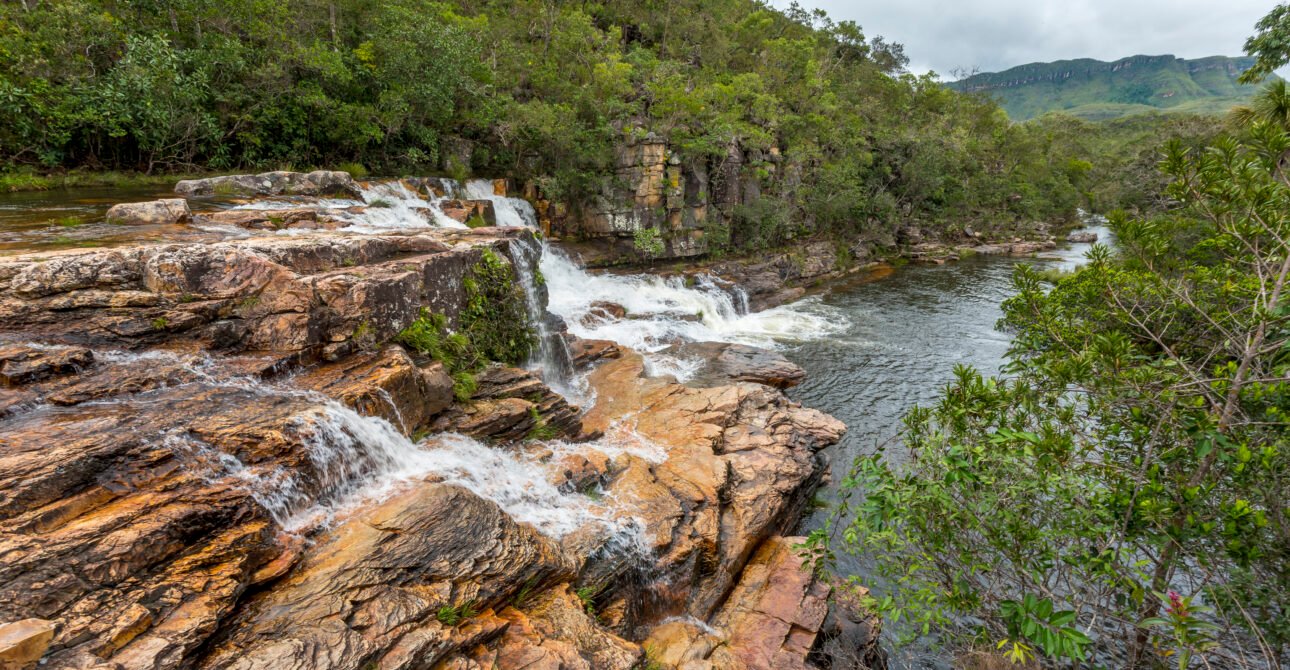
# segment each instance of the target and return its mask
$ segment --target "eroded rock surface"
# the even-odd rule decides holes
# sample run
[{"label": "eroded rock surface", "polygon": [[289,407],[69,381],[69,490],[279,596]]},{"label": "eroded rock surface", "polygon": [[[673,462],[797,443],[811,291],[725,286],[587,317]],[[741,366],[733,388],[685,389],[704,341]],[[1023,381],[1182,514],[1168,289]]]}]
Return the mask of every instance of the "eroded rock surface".
[{"label": "eroded rock surface", "polygon": [[[200,668],[422,668],[432,666],[458,648],[469,648],[508,627],[491,612],[524,586],[535,589],[574,577],[579,562],[531,528],[517,524],[495,505],[457,487],[425,483],[349,521],[328,536],[290,576],[261,598],[253,600],[229,626],[231,631],[200,664]],[[456,622],[439,613],[443,607],[461,614],[468,606],[475,615]]]},{"label": "eroded rock surface", "polygon": [[[687,345],[711,360],[706,382],[689,386],[646,375],[643,358],[610,342],[570,340],[574,365],[589,369],[594,406],[585,415],[529,371],[495,364],[477,373],[470,399],[460,400],[445,366],[391,343],[424,309],[456,319],[467,302],[466,281],[487,250],[509,259],[526,231],[485,228],[405,234],[278,236],[199,245],[166,244],[19,256],[0,262],[0,624],[38,616],[54,627],[42,659],[48,668],[528,668],[627,670],[642,661],[641,639],[667,617],[692,617],[723,630],[706,650],[703,630],[660,650],[717,667],[802,667],[821,638],[846,647],[857,622],[819,613],[825,588],[791,556],[784,538],[827,468],[820,451],[843,436],[840,422],[792,402],[778,390],[800,381],[801,371],[773,353],[723,344]],[[422,438],[430,430],[479,436],[538,474],[508,491],[521,503],[542,480],[604,516],[558,540],[512,518],[502,504],[442,473],[406,478],[399,450],[433,452],[458,435]],[[764,654],[789,665],[755,666]]]},{"label": "eroded rock surface", "polygon": [[[590,375],[599,403],[583,418],[586,429],[605,431],[624,425],[667,455],[661,463],[631,456],[607,489],[621,499],[640,501],[633,512],[644,521],[649,552],[655,557],[648,594],[626,594],[605,605],[629,626],[663,616],[687,614],[705,621],[716,610],[758,543],[795,525],[805,504],[826,469],[819,450],[840,440],[846,428],[834,418],[791,402],[778,391],[751,382],[696,390],[664,379],[645,378],[643,359],[635,353],[604,363]],[[616,576],[607,573],[599,578],[611,582]]]},{"label": "eroded rock surface", "polygon": [[675,346],[668,349],[668,353],[679,358],[700,361],[700,367],[687,382],[688,386],[703,387],[718,386],[741,381],[753,382],[781,389],[793,387],[805,380],[805,371],[777,352],[748,345],[714,342],[694,342]]},{"label": "eroded rock surface", "polygon": [[234,175],[179,181],[174,192],[186,196],[202,196],[218,194],[267,195],[294,195],[311,196],[334,195],[361,198],[361,189],[349,174],[345,172],[320,170],[307,173],[280,171],[263,173],[256,175]]},{"label": "eroded rock surface", "polygon": [[106,220],[110,223],[129,225],[171,225],[188,222],[191,218],[192,214],[187,201],[180,198],[134,203],[124,203],[115,205],[106,212]]},{"label": "eroded rock surface", "polygon": [[462,282],[487,248],[509,258],[511,241],[531,233],[517,229],[488,228],[452,233],[271,237],[210,244],[144,246],[19,256],[0,260],[0,330],[60,342],[138,347],[176,339],[188,340],[203,348],[224,351],[257,350],[288,356],[337,358],[393,337],[425,309],[455,319],[468,299]]}]

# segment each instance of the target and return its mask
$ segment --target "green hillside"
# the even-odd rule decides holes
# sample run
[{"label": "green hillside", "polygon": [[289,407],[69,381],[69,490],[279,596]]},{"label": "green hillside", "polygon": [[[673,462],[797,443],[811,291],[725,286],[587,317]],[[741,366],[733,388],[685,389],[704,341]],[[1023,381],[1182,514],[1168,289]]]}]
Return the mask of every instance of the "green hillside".
[{"label": "green hillside", "polygon": [[1084,59],[1022,65],[1002,72],[977,74],[949,85],[955,90],[985,94],[995,97],[1013,120],[1026,120],[1055,110],[1090,120],[1100,120],[1159,110],[1215,114],[1246,101],[1257,90],[1256,86],[1240,84],[1236,78],[1255,61],[1251,58],[1233,58],[1218,56],[1192,60],[1180,59],[1171,55],[1147,56],[1139,55],[1112,62]]}]

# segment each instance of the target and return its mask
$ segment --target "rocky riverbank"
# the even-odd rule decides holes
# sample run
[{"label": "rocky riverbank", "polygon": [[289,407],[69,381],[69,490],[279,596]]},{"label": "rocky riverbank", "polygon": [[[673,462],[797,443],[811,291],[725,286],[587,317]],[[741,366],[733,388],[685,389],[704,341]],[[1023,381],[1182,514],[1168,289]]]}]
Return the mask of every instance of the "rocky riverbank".
[{"label": "rocky riverbank", "polygon": [[[683,262],[645,262],[632,250],[622,245],[598,241],[567,244],[568,248],[590,267],[622,269],[648,267],[654,274],[687,276],[710,275],[742,290],[747,296],[751,310],[763,310],[800,299],[813,288],[830,285],[858,275],[885,273],[891,264],[908,262],[941,264],[977,255],[1004,255],[1023,256],[1057,248],[1057,235],[1065,232],[1037,223],[987,235],[968,230],[952,235],[933,236],[915,227],[904,227],[894,235],[864,237],[846,242],[830,239],[801,241],[789,247],[748,256],[690,259]],[[1071,242],[1087,241],[1082,235]]]},{"label": "rocky riverbank", "polygon": [[[141,244],[13,256],[0,262],[0,574],[0,662],[4,667],[89,668],[793,668],[878,666],[877,624],[802,566],[789,533],[828,469],[819,451],[842,437],[842,423],[789,401],[779,389],[800,379],[800,370],[773,354],[712,349],[705,373],[687,383],[652,375],[640,354],[610,342],[568,340],[571,363],[586,372],[585,409],[550,389],[537,372],[498,362],[464,373],[445,351],[464,345],[453,339],[425,343],[406,334],[434,314],[448,331],[472,328],[513,341],[553,320],[540,304],[532,323],[518,323],[507,304],[546,300],[530,266],[536,241],[527,229],[421,227],[399,232],[327,232],[184,244]],[[288,179],[282,189],[335,186]]]}]

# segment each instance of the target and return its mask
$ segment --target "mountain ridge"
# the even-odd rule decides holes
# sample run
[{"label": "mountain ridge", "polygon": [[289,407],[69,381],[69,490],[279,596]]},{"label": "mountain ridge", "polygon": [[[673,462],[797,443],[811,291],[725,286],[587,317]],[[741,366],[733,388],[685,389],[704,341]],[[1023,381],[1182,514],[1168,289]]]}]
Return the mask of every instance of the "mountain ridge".
[{"label": "mountain ridge", "polygon": [[980,73],[949,84],[950,88],[962,92],[986,94],[995,97],[1012,119],[1022,121],[1056,110],[1093,121],[1155,111],[1166,111],[1217,114],[1247,100],[1259,87],[1239,83],[1238,76],[1254,64],[1254,58],[1218,56],[1190,59],[1166,55],[1135,55],[1113,61],[1104,61],[1088,58],[1029,63],[993,73]]}]

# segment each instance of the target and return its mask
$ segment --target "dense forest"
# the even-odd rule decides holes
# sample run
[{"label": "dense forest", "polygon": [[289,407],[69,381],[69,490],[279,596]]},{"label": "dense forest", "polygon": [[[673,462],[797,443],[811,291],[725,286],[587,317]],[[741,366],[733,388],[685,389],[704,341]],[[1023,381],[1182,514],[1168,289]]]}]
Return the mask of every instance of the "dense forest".
[{"label": "dense forest", "polygon": [[353,0],[140,0],[27,1],[0,5],[0,162],[10,174],[71,170],[135,170],[148,173],[323,167],[375,174],[437,173],[506,176],[539,182],[547,196],[576,205],[603,191],[613,176],[615,148],[636,137],[659,136],[686,160],[722,160],[730,146],[798,166],[773,176],[751,164],[770,199],[743,215],[745,225],[780,228],[772,234],[734,237],[780,242],[796,236],[908,221],[948,225],[1069,218],[1078,206],[1107,208],[1149,200],[1122,171],[1148,172],[1164,135],[1206,136],[1213,128],[1196,120],[1138,121],[1113,128],[1056,117],[1016,126],[988,99],[951,92],[933,77],[907,75],[902,47],[794,5],[781,12],[754,0],[574,3],[547,1],[442,3],[412,0],[372,3]]}]

